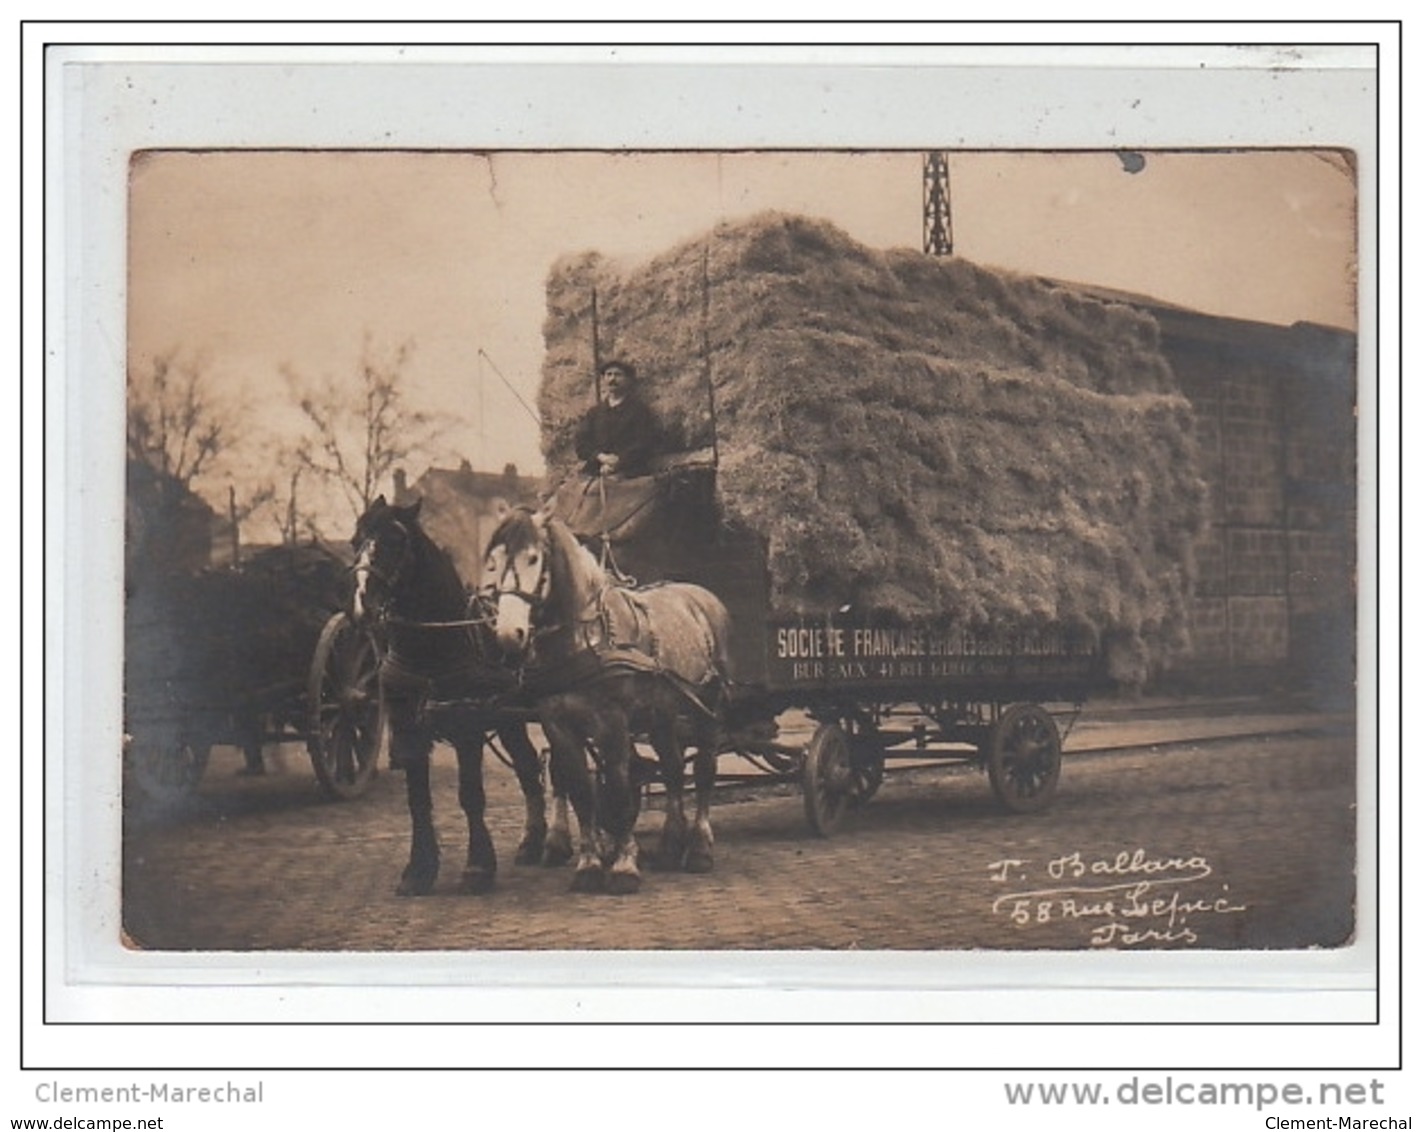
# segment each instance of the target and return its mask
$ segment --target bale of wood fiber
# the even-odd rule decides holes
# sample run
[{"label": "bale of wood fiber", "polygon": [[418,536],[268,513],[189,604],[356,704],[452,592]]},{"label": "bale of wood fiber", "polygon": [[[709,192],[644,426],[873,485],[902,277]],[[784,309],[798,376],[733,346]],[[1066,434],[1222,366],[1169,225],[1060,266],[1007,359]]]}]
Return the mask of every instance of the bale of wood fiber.
[{"label": "bale of wood fiber", "polygon": [[987,629],[1060,625],[1086,629],[1115,643],[1119,677],[1133,680],[1184,640],[1185,602],[1193,580],[1192,544],[1205,520],[1205,496],[1189,403],[1178,393],[1152,317],[1127,305],[1102,302],[1042,281],[904,250],[866,249],[827,222],[767,213],[740,224],[726,224],[643,265],[623,267],[590,252],[555,263],[547,284],[546,350],[540,395],[546,457],[555,477],[573,469],[572,430],[594,398],[594,294],[598,357],[622,356],[635,362],[648,399],[683,447],[711,443],[710,390],[714,390],[720,500],[727,519],[745,524],[766,540],[776,612],[821,613],[847,605],[882,616],[933,618]]}]

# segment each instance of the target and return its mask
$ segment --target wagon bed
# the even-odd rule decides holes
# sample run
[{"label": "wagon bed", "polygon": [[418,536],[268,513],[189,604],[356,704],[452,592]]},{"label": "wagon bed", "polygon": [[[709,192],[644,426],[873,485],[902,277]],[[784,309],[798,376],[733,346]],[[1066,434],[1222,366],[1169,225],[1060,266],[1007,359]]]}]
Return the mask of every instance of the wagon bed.
[{"label": "wagon bed", "polygon": [[[834,831],[847,809],[867,802],[882,781],[887,759],[935,759],[975,763],[987,772],[996,798],[1005,809],[1017,813],[1041,810],[1051,802],[1059,779],[1062,735],[1046,703],[1072,704],[1072,719],[1103,678],[1102,656],[1088,637],[1055,629],[994,634],[974,633],[929,620],[907,621],[835,612],[822,617],[768,618],[760,622],[758,684],[737,684],[732,717],[750,726],[731,729],[732,742],[743,755],[766,759],[770,767],[801,777],[810,827],[824,836]],[[804,710],[818,726],[803,751],[777,745],[774,718],[792,707]]]}]

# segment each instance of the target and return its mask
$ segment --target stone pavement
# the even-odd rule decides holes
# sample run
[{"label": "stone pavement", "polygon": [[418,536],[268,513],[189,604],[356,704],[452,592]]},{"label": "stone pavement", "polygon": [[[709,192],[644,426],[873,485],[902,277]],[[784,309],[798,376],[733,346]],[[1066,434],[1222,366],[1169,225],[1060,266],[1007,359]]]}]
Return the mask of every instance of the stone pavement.
[{"label": "stone pavement", "polygon": [[[626,897],[571,894],[569,870],[510,867],[523,816],[512,774],[490,763],[490,826],[502,859],[498,888],[485,897],[457,893],[463,834],[451,752],[437,750],[433,778],[446,866],[433,896],[416,900],[393,895],[410,836],[401,775],[382,772],[361,800],[331,804],[320,795],[300,747],[285,747],[264,779],[237,778],[240,754],[221,749],[192,804],[164,816],[131,812],[123,847],[123,914],[131,946],[149,950],[231,951],[260,965],[265,951],[563,953],[590,951],[1092,949],[1093,930],[1110,930],[1085,900],[1014,918],[1002,900],[1013,884],[1030,889],[1057,884],[1042,873],[1052,861],[1108,862],[1139,852],[1149,860],[1203,860],[1203,879],[1183,888],[1233,911],[1201,913],[1130,942],[1113,937],[1110,946],[1233,948],[1337,946],[1352,928],[1357,750],[1348,718],[1298,712],[1186,710],[1178,706],[1097,712],[1078,721],[1054,805],[1039,815],[1005,815],[997,810],[985,777],[968,765],[928,766],[889,775],[878,795],[828,841],[808,832],[797,785],[771,782],[723,791],[716,810],[717,862],[710,876],[647,872],[641,893]],[[655,838],[660,815],[650,806],[638,827],[645,846]],[[1227,719],[1244,738],[1216,737]],[[1000,875],[1007,859],[1022,878]]]},{"label": "stone pavement", "polygon": [[1086,705],[1066,737],[1063,752],[1071,754],[1248,736],[1346,730],[1354,725],[1354,717],[1348,713],[1318,710],[1310,706],[1253,697],[1230,698],[1168,698],[1104,701]]}]

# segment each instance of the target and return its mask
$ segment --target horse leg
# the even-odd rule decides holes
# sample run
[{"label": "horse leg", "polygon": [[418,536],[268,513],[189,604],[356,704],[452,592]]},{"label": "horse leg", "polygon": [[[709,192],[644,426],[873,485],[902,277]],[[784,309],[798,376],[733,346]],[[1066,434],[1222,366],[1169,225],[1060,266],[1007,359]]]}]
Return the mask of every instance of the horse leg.
[{"label": "horse leg", "polygon": [[425,895],[432,891],[439,869],[440,852],[433,820],[430,784],[430,752],[433,744],[428,737],[407,729],[396,730],[392,721],[391,750],[398,753],[406,772],[407,801],[411,819],[411,844],[410,857],[397,888],[397,895]]},{"label": "horse leg", "polygon": [[465,866],[460,885],[461,891],[468,894],[483,894],[493,889],[496,872],[496,855],[492,840],[484,820],[486,798],[483,780],[483,734],[477,733],[462,736],[456,744],[459,773],[459,801],[467,819],[469,840]]},{"label": "horse leg", "polygon": [[571,723],[565,709],[556,706],[541,713],[543,729],[550,745],[552,774],[555,783],[561,783],[577,816],[579,827],[579,843],[572,887],[576,892],[596,892],[604,888],[603,866],[597,843],[595,791],[587,766],[584,742],[578,728]]},{"label": "horse leg", "polygon": [[549,776],[554,798],[554,815],[543,846],[542,864],[547,867],[558,867],[566,864],[574,858],[574,851],[569,818],[569,790],[564,780],[565,774],[561,762],[550,757]]},{"label": "horse leg", "polygon": [[599,799],[599,820],[613,842],[613,860],[607,872],[607,891],[617,895],[632,894],[640,888],[641,876],[638,867],[638,849],[634,828],[636,811],[630,775],[631,742],[626,714],[616,710],[605,711],[598,721],[594,741],[600,760],[603,787]]},{"label": "horse leg", "polygon": [[660,869],[677,869],[681,867],[686,850],[687,829],[684,801],[684,776],[683,751],[677,735],[675,714],[670,711],[657,711],[650,738],[658,757],[665,788],[666,809],[656,854],[653,859],[653,867]]},{"label": "horse leg", "polygon": [[537,752],[529,739],[525,725],[519,724],[501,727],[496,734],[512,762],[525,801],[525,820],[524,831],[514,858],[515,865],[531,865],[539,862],[548,833],[542,764]]},{"label": "horse leg", "polygon": [[685,870],[694,873],[706,873],[712,871],[714,837],[709,817],[711,802],[717,775],[718,729],[714,722],[705,723],[696,737],[696,754],[694,760],[694,778],[696,798],[696,811],[685,860]]}]

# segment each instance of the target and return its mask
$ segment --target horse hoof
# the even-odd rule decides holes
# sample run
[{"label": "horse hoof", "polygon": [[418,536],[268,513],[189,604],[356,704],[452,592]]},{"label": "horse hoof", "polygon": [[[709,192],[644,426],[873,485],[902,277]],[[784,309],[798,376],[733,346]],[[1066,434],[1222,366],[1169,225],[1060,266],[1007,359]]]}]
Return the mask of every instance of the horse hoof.
[{"label": "horse hoof", "polygon": [[431,875],[407,875],[403,876],[396,890],[397,896],[424,896],[429,894],[434,890],[435,876]]},{"label": "horse hoof", "polygon": [[684,867],[686,872],[694,874],[706,874],[713,871],[713,858],[709,852],[693,850],[687,853]]},{"label": "horse hoof", "polygon": [[565,836],[561,837],[555,836],[545,841],[542,851],[542,865],[546,867],[561,867],[571,861],[574,855],[571,840]]},{"label": "horse hoof", "polygon": [[541,844],[535,841],[525,841],[518,846],[514,858],[514,865],[519,866],[525,866],[538,865],[543,859],[543,850]]},{"label": "horse hoof", "polygon": [[606,891],[613,895],[630,895],[639,891],[641,884],[641,874],[634,872],[620,871],[608,873],[606,884]]},{"label": "horse hoof", "polygon": [[461,878],[460,891],[468,895],[481,895],[492,891],[495,885],[495,871],[488,869],[473,868],[465,870]]},{"label": "horse hoof", "polygon": [[658,846],[656,852],[651,855],[650,866],[657,871],[674,871],[680,868],[687,851],[685,839],[662,840]]},{"label": "horse hoof", "polygon": [[402,872],[401,879],[396,891],[399,896],[423,896],[432,892],[440,871],[440,856],[436,853],[431,855],[415,855],[410,858]]},{"label": "horse hoof", "polygon": [[604,872],[598,868],[588,868],[575,871],[571,887],[572,892],[585,893],[596,893],[604,890]]}]

